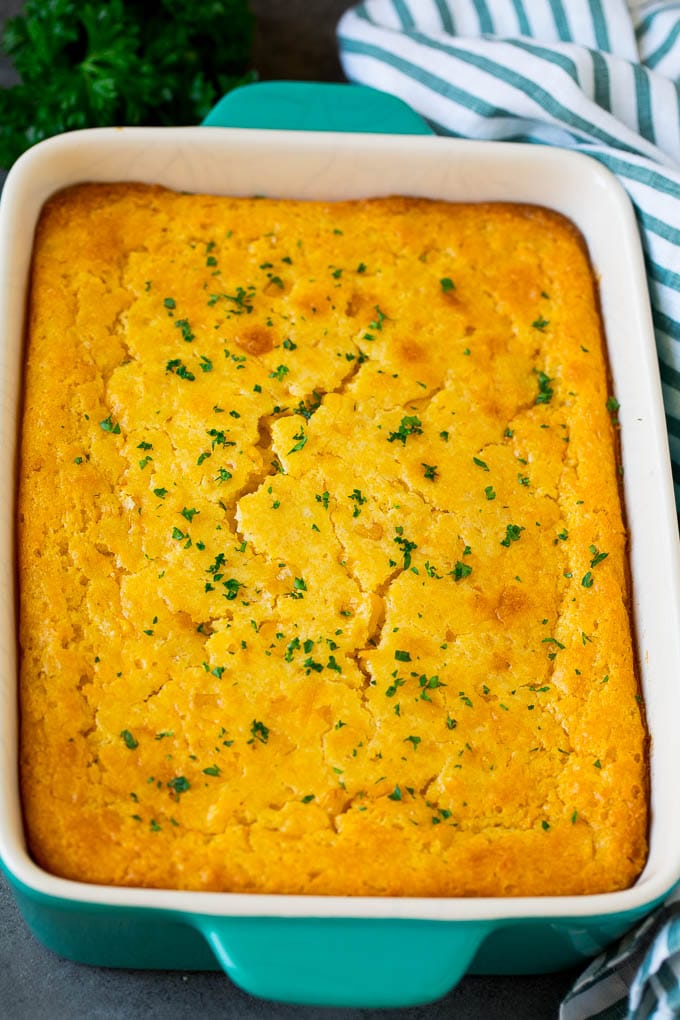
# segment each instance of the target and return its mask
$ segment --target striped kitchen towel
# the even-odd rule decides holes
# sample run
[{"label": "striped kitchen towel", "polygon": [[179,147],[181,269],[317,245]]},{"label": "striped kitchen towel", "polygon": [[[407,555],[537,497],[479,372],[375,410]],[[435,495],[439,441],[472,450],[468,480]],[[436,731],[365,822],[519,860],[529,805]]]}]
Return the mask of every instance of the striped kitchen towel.
[{"label": "striped kitchen towel", "polygon": [[345,12],[337,28],[341,63],[348,79],[397,95],[423,116],[437,132],[458,137],[542,143],[577,149],[601,161],[618,177],[634,203],[643,242],[662,381],[677,504],[680,510],[680,2],[671,0],[514,0],[366,0]]},{"label": "striped kitchen towel", "polygon": [[[680,509],[680,0],[495,0],[366,0],[345,12],[337,28],[341,63],[349,79],[397,95],[421,114],[438,133],[469,138],[542,143],[577,149],[603,162],[622,182],[635,207],[644,248],[667,421],[677,504]],[[617,945],[591,963],[562,1004],[561,1019],[660,1020],[680,1016],[680,900],[661,907]]]}]

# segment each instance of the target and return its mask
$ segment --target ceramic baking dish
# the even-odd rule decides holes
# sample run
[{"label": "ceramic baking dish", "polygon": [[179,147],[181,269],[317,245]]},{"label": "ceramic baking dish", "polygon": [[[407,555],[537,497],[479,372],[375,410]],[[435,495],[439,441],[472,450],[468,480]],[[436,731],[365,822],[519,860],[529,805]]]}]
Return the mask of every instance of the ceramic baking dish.
[{"label": "ceramic baking dish", "polygon": [[[405,1006],[432,1000],[446,993],[464,973],[536,973],[574,965],[616,938],[656,904],[680,878],[680,750],[675,722],[680,718],[679,555],[667,442],[643,260],[632,207],[617,181],[595,161],[560,149],[428,137],[202,127],[174,129],[101,129],[60,136],[31,149],[10,172],[0,207],[0,314],[4,325],[0,356],[0,451],[5,498],[0,504],[0,770],[0,858],[25,918],[35,935],[51,949],[84,963],[111,966],[195,969],[222,967],[241,988],[266,998],[324,1005]],[[55,878],[35,866],[25,850],[17,778],[16,638],[12,499],[27,275],[35,223],[42,203],[55,190],[79,181],[149,181],[188,191],[333,199],[401,193],[453,200],[497,200],[539,203],[558,210],[575,221],[586,239],[598,278],[615,392],[619,402],[637,646],[651,740],[651,848],[647,867],[635,886],[626,891],[594,896],[499,899],[405,899],[218,894],[102,887]]]}]

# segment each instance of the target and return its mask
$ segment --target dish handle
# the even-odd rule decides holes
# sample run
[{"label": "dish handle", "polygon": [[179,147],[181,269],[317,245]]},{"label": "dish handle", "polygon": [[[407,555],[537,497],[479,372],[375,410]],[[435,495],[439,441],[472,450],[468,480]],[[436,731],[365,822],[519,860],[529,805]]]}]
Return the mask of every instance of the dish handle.
[{"label": "dish handle", "polygon": [[406,135],[430,135],[434,133],[422,118],[400,99],[369,87],[351,84],[287,81],[256,82],[236,88],[219,100],[202,122],[202,126],[371,133]]},{"label": "dish handle", "polygon": [[386,1008],[419,1005],[441,998],[460,981],[493,926],[487,922],[447,922],[360,918],[220,917],[195,915],[193,921],[209,944],[220,966],[234,983],[249,994],[271,1000],[308,1005],[365,1008]]}]

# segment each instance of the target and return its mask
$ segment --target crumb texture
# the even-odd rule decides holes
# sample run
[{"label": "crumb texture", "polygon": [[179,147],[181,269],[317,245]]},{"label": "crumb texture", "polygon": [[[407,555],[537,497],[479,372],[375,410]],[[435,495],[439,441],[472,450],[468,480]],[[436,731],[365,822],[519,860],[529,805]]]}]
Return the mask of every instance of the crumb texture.
[{"label": "crumb texture", "polygon": [[560,215],[533,206],[464,205],[405,198],[317,203],[186,195],[142,185],[82,185],[56,195],[42,212],[33,258],[19,497],[21,628],[22,792],[30,846],[37,861],[58,876],[117,885],[258,892],[430,896],[500,896],[589,893],[625,888],[637,878],[647,856],[646,738],[631,641],[626,544],[617,477],[616,404],[610,392],[593,275],[580,236]]}]

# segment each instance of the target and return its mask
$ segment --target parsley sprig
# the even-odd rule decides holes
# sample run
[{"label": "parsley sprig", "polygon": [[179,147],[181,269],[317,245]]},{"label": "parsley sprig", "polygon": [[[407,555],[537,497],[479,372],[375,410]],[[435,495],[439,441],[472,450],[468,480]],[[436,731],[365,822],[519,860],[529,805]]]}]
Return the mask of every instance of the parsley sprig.
[{"label": "parsley sprig", "polygon": [[[188,0],[150,0],[145,4],[128,0],[76,3],[71,0],[27,0],[23,14],[6,22],[3,47],[21,77],[21,84],[0,91],[0,164],[7,169],[26,148],[52,135],[78,128],[125,124],[166,125],[200,122],[220,95],[252,78],[252,73],[245,74],[252,44],[254,19],[246,0],[213,0],[208,4],[195,4]],[[219,26],[219,46],[215,45],[215,26]]]}]

